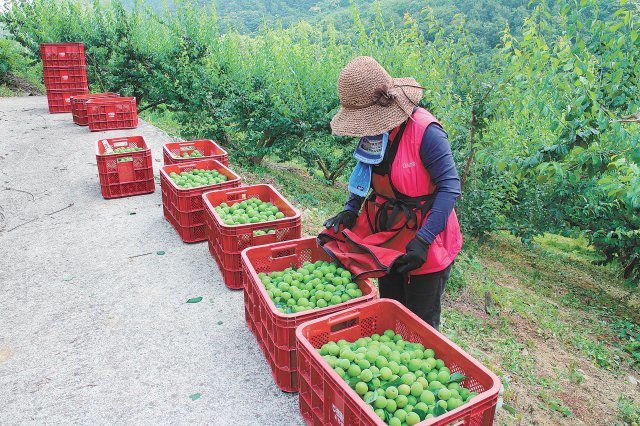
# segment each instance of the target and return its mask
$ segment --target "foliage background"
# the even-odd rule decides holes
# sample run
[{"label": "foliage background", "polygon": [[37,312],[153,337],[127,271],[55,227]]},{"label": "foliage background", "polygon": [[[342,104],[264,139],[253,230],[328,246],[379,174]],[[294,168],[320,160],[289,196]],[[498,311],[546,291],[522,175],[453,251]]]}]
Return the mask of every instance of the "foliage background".
[{"label": "foliage background", "polygon": [[[413,76],[427,88],[423,102],[446,126],[464,182],[464,196],[459,206],[466,231],[478,237],[497,229],[507,229],[527,243],[544,232],[585,236],[608,260],[621,262],[625,276],[637,284],[640,274],[638,121],[623,119],[638,112],[639,47],[637,3],[623,1],[536,1],[526,4],[517,1],[451,2],[437,0],[429,8],[416,1],[362,3],[308,2],[293,7],[291,2],[256,2],[253,9],[243,2],[226,2],[220,6],[226,19],[221,20],[215,7],[178,0],[169,6],[140,2],[94,2],[40,0],[32,2],[10,1],[0,19],[11,36],[11,49],[3,48],[3,70],[21,67],[20,60],[36,63],[40,42],[85,40],[92,89],[113,91],[136,96],[144,108],[170,112],[185,137],[213,136],[235,149],[239,161],[258,166],[266,156],[304,164],[312,175],[331,183],[342,180],[349,169],[352,140],[331,137],[328,123],[337,106],[335,83],[341,67],[354,55],[374,55],[395,76]],[[280,20],[250,26],[248,10]],[[301,9],[315,24],[299,19]],[[26,48],[27,55],[11,53]],[[237,22],[234,13],[245,14]]]}]

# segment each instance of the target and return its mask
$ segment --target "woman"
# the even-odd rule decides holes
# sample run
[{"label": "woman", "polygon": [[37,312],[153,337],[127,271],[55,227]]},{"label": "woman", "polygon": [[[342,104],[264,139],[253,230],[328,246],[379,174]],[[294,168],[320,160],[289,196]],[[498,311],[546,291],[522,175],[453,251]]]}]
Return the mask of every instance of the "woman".
[{"label": "woman", "polygon": [[361,137],[354,156],[359,160],[350,180],[350,195],[343,211],[325,222],[326,230],[318,236],[318,241],[330,255],[359,277],[379,277],[380,297],[396,299],[437,330],[440,323],[441,299],[454,260],[462,247],[462,237],[454,208],[455,203],[460,194],[460,183],[446,134],[437,119],[426,110],[417,106],[423,91],[414,78],[393,78],[371,57],[354,58],[342,71],[337,84],[341,108],[331,121],[332,133],[336,135]]}]

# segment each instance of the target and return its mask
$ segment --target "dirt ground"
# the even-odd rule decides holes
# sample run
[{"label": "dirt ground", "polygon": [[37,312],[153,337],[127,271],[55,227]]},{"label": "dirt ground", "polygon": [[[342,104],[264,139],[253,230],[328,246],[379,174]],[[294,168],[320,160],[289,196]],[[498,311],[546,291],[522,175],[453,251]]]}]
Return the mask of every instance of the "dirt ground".
[{"label": "dirt ground", "polygon": [[[264,357],[245,324],[242,293],[227,290],[205,244],[184,244],[163,217],[159,183],[154,194],[105,201],[100,193],[95,156],[95,140],[123,135],[143,135],[152,148],[156,176],[162,163],[161,147],[170,137],[144,121],[136,130],[93,133],[72,123],[70,114],[49,115],[45,97],[0,98],[0,424],[200,424],[231,425],[302,424],[296,395],[283,394],[275,386]],[[201,303],[187,304],[186,299],[203,296]]]}]

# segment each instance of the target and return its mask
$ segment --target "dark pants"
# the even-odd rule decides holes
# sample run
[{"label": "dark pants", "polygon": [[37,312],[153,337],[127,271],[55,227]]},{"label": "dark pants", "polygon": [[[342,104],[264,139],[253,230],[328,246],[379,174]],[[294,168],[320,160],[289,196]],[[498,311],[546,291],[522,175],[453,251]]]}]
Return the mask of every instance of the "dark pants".
[{"label": "dark pants", "polygon": [[449,278],[452,265],[443,270],[435,273],[411,276],[409,282],[406,275],[392,273],[379,279],[379,285],[380,297],[393,299],[400,302],[419,317],[438,330],[440,324],[441,308],[441,301],[445,289],[446,283]]}]

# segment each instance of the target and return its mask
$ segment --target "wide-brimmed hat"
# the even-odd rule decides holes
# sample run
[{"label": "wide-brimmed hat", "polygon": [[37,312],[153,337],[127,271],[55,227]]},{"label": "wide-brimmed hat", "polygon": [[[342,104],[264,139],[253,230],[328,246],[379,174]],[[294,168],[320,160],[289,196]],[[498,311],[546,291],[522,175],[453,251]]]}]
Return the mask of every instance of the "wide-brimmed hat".
[{"label": "wide-brimmed hat", "polygon": [[412,115],[413,110],[422,97],[423,89],[414,78],[394,78],[372,57],[363,56],[355,58],[348,63],[342,71],[338,80],[338,92],[341,108],[331,120],[332,134],[342,136],[353,136],[357,137],[377,135],[395,128]]}]

